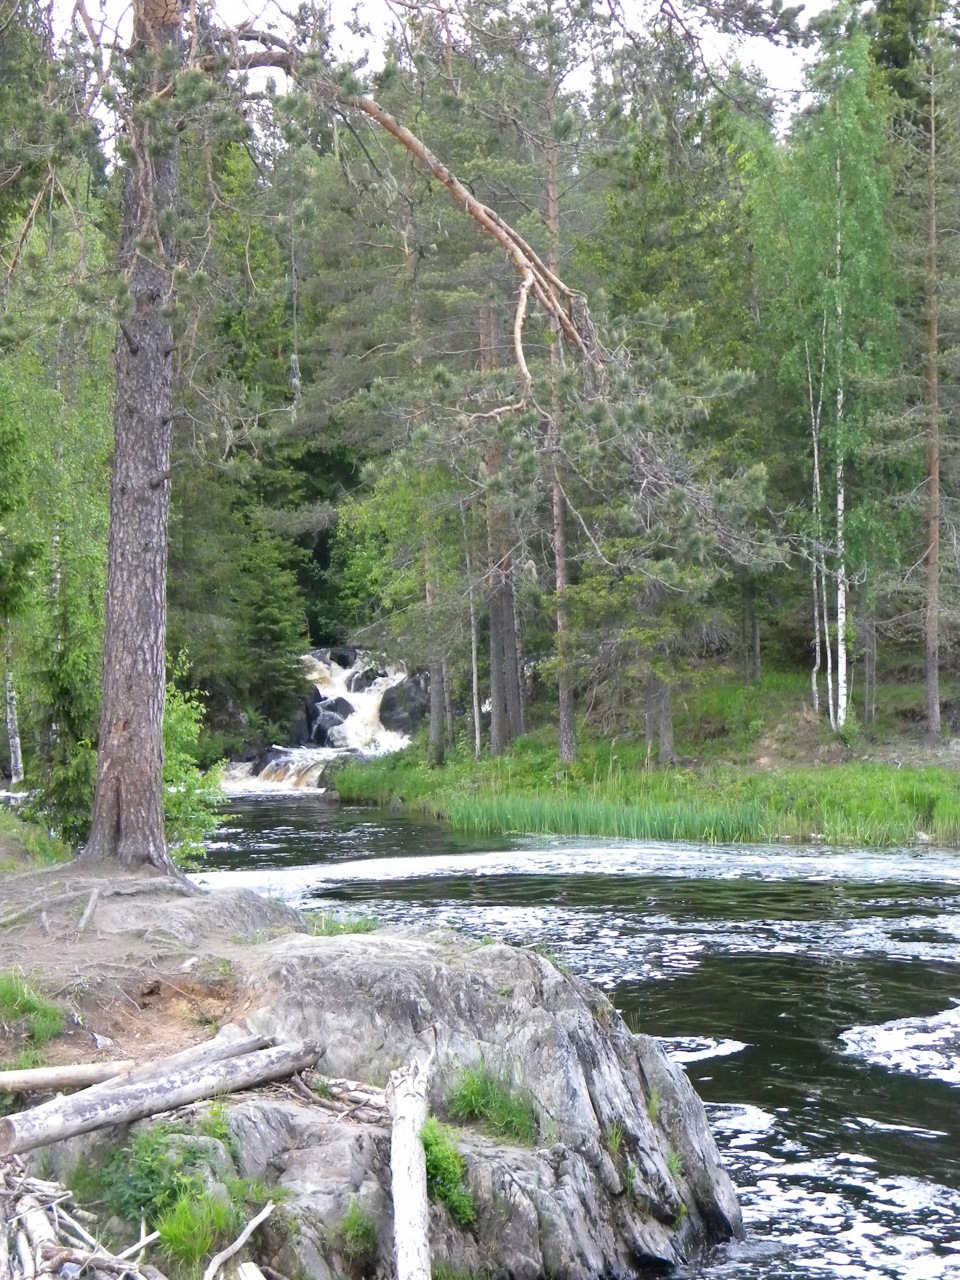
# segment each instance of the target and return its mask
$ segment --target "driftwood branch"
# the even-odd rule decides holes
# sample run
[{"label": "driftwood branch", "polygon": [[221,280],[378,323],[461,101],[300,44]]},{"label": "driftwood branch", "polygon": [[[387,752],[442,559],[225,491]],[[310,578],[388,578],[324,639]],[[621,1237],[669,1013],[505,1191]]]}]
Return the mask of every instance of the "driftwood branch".
[{"label": "driftwood branch", "polygon": [[430,1280],[429,1217],[425,1157],[421,1133],[427,1118],[427,1092],[434,1056],[433,1051],[423,1065],[416,1059],[406,1066],[391,1073],[388,1091],[388,1099],[393,1118],[391,1142],[391,1176],[397,1280]]},{"label": "driftwood branch", "polygon": [[214,1064],[189,1067],[140,1083],[102,1086],[50,1102],[0,1120],[0,1156],[21,1152],[116,1123],[127,1123],[194,1102],[287,1077],[315,1063],[320,1055],[318,1047],[307,1042],[298,1042],[255,1052]]},{"label": "driftwood branch", "polygon": [[203,1275],[203,1280],[213,1280],[223,1264],[239,1251],[259,1225],[268,1217],[275,1207],[273,1202],[269,1201],[265,1206],[247,1225],[234,1242],[212,1258]]}]

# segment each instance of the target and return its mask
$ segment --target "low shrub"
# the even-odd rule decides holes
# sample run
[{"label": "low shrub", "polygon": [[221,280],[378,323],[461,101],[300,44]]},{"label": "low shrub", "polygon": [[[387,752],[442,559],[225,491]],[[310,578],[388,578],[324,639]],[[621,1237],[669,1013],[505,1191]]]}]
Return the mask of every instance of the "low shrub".
[{"label": "low shrub", "polygon": [[453,1134],[432,1115],[427,1120],[421,1132],[421,1137],[425,1152],[428,1192],[432,1200],[445,1205],[454,1221],[461,1227],[470,1228],[476,1224],[476,1212],[473,1196],[466,1182],[466,1162],[456,1147]]}]

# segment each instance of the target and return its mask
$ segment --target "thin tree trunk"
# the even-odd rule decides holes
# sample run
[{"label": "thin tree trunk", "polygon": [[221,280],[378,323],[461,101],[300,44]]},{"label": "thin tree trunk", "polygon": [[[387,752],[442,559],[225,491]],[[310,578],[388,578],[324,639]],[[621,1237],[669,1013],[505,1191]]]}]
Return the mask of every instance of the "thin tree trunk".
[{"label": "thin tree trunk", "polygon": [[657,723],[659,762],[661,766],[673,763],[675,759],[672,710],[672,690],[668,682],[659,679],[659,685],[657,705]]},{"label": "thin tree trunk", "polygon": [[[555,622],[559,663],[558,678],[558,728],[560,761],[564,763],[575,763],[578,757],[574,698],[571,674],[564,649],[565,637],[569,626],[565,596],[570,581],[566,529],[566,502],[559,476],[559,452],[557,435],[558,393],[557,381],[561,359],[561,333],[557,321],[551,320],[553,336],[550,353],[552,371],[552,408],[547,435],[548,465],[552,474],[551,493],[552,517],[552,548],[554,557],[556,601]],[[555,76],[551,65],[548,89],[548,125],[546,149],[547,169],[547,225],[550,238],[550,269],[555,274],[558,268],[559,218],[559,188],[558,159],[555,133],[556,87]]]},{"label": "thin tree trunk", "polygon": [[821,646],[817,562],[815,558],[811,563],[812,579],[812,591],[814,634],[814,662],[811,673],[812,706],[815,714],[819,715],[819,694],[818,677],[821,667]]},{"label": "thin tree trunk", "polygon": [[[127,142],[131,157],[123,186],[121,260],[129,288],[128,313],[119,325],[115,349],[116,381],[102,703],[98,747],[98,771],[87,857],[117,860],[125,866],[147,863],[170,870],[165,843],[162,780],[162,727],[165,687],[166,585],[172,427],[172,335],[167,313],[173,291],[174,246],[170,226],[178,203],[179,175],[177,141],[163,142],[148,115],[134,110],[128,121]],[[173,48],[179,60],[181,12],[172,3],[140,1],[134,13],[134,57],[144,69],[159,47]],[[161,90],[169,72],[147,72],[143,96]]]},{"label": "thin tree trunk", "polygon": [[752,617],[752,682],[755,686],[759,686],[761,679],[761,649],[760,620],[755,610]]},{"label": "thin tree trunk", "polygon": [[844,393],[843,313],[841,291],[842,268],[841,217],[841,162],[838,148],[836,159],[836,172],[835,305],[837,332],[837,357],[838,377],[836,399],[836,540],[837,562],[837,682],[836,727],[838,731],[844,727],[847,716],[848,687],[847,672],[847,586],[845,556]]},{"label": "thin tree trunk", "polygon": [[652,767],[657,737],[658,689],[657,677],[651,672],[647,676],[644,712],[645,744],[646,752],[646,768]]},{"label": "thin tree trunk", "polygon": [[21,746],[19,733],[16,692],[12,669],[12,646],[9,631],[9,619],[4,619],[4,658],[6,667],[5,682],[6,723],[9,751],[11,786],[16,787],[23,781],[23,772]]},{"label": "thin tree trunk", "polygon": [[929,174],[930,204],[927,241],[927,278],[928,322],[926,362],[927,434],[927,509],[928,543],[926,561],[925,656],[926,737],[935,741],[941,737],[939,685],[939,582],[940,492],[939,389],[939,296],[937,174],[936,93],[935,67],[931,59],[929,150]]},{"label": "thin tree trunk", "polygon": [[499,584],[502,595],[502,635],[504,682],[508,729],[511,742],[522,734],[522,716],[520,686],[520,669],[515,622],[515,597],[513,583],[513,566],[511,557],[504,557],[499,576]]},{"label": "thin tree trunk", "polygon": [[444,762],[445,713],[444,674],[443,660],[436,654],[436,640],[434,632],[433,615],[434,594],[429,549],[425,546],[425,597],[431,658],[428,667],[429,689],[429,760],[432,767],[440,767]]},{"label": "thin tree trunk", "polygon": [[454,751],[456,743],[455,736],[454,711],[452,697],[451,684],[447,663],[445,659],[442,664],[446,734],[446,746],[449,751]]},{"label": "thin tree trunk", "polygon": [[471,683],[475,752],[475,757],[479,759],[482,746],[482,734],[479,683],[479,643],[477,618],[474,593],[473,574],[466,522],[461,511],[464,536],[465,552],[465,565],[467,574],[471,651]]},{"label": "thin tree trunk", "polygon": [[491,719],[490,728],[490,753],[495,756],[503,754],[509,742],[503,672],[503,644],[502,640],[503,622],[502,597],[494,586],[490,593],[489,608],[490,688]]},{"label": "thin tree trunk", "polygon": [[518,669],[518,688],[520,712],[520,727],[522,735],[529,732],[529,723],[527,689],[523,657],[522,634],[520,616],[515,586],[512,593],[512,609],[513,631],[517,653]]}]

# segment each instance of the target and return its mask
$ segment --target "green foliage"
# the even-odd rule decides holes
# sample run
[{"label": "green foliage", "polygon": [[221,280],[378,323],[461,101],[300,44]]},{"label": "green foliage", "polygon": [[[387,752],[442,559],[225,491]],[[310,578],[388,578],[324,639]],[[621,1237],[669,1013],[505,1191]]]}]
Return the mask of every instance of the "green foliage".
[{"label": "green foliage", "polygon": [[646,1103],[648,1115],[652,1123],[656,1124],[659,1117],[661,1102],[661,1093],[658,1087],[651,1088],[651,1090]]},{"label": "green foliage", "polygon": [[349,1263],[363,1273],[375,1266],[378,1254],[376,1225],[373,1219],[362,1207],[355,1198],[347,1208],[337,1227],[334,1235],[336,1247]]},{"label": "green foliage", "polygon": [[[25,856],[30,860],[42,865],[50,865],[68,860],[71,856],[71,851],[68,845],[49,832],[33,824],[23,820],[5,806],[0,806],[0,836],[9,837],[20,845]],[[4,867],[0,861],[0,871]]]},{"label": "green foliage", "polygon": [[456,1147],[453,1133],[434,1117],[429,1115],[421,1132],[426,1162],[428,1192],[432,1200],[445,1205],[454,1221],[461,1227],[470,1228],[476,1223],[476,1211],[473,1196],[466,1182],[466,1162]]},{"label": "green foliage", "polygon": [[503,1079],[481,1065],[460,1069],[446,1098],[446,1105],[452,1117],[459,1121],[479,1121],[495,1136],[504,1141],[532,1145],[536,1143],[538,1128],[530,1099],[514,1092]]},{"label": "green foliage", "polygon": [[161,1245],[168,1258],[182,1265],[188,1275],[199,1275],[201,1262],[229,1241],[236,1233],[240,1225],[235,1206],[231,1202],[208,1190],[181,1194],[172,1205],[162,1211],[155,1221],[155,1229],[159,1232]]},{"label": "green foliage", "polygon": [[345,917],[321,911],[322,912],[305,912],[308,931],[315,936],[332,937],[349,934],[374,932],[380,925],[375,917]]},{"label": "green foliage", "polygon": [[683,1176],[683,1163],[681,1157],[673,1148],[668,1149],[666,1165],[671,1177],[676,1180]]},{"label": "green foliage", "polygon": [[40,1047],[61,1033],[64,1027],[64,1016],[61,1009],[41,996],[28,985],[19,973],[0,974],[0,1019],[22,1024],[34,1046]]},{"label": "green foliage", "polygon": [[199,744],[203,715],[201,695],[194,690],[181,690],[175,682],[186,675],[187,665],[183,654],[173,665],[164,708],[163,733],[164,758],[163,763],[165,836],[178,863],[185,866],[194,864],[205,856],[203,840],[215,830],[221,821],[220,811],[223,799],[218,768],[202,772],[198,764]]},{"label": "green foliage", "polygon": [[[135,1225],[144,1217],[152,1229],[181,1200],[199,1199],[204,1189],[202,1173],[203,1157],[198,1149],[177,1141],[178,1136],[169,1124],[159,1123],[136,1130],[129,1144],[115,1151],[101,1166],[93,1186],[89,1185],[89,1175],[80,1167],[68,1182],[77,1195],[96,1190],[96,1199],[101,1200],[110,1212]],[[77,1173],[80,1179],[79,1186],[72,1179]]]}]

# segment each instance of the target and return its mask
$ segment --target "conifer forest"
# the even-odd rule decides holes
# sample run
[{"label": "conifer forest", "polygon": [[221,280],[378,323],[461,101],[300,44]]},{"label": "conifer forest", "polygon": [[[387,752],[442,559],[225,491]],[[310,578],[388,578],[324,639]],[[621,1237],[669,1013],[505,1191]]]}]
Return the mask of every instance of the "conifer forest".
[{"label": "conifer forest", "polygon": [[[512,759],[525,790],[605,777],[613,811],[620,767],[679,778],[688,766],[719,769],[745,805],[753,771],[824,768],[882,759],[934,793],[923,826],[960,841],[960,808],[943,752],[960,727],[960,6],[940,0],[843,2],[812,15],[766,0],[391,0],[382,11],[313,2],[242,15],[206,0],[135,0],[131,19],[80,1],[0,0],[0,657],[6,694],[0,769],[30,793],[28,812],[94,856],[165,866],[168,843],[202,836],[215,762],[288,742],[305,693],[301,655],[313,646],[352,645],[406,664],[428,691],[420,737],[375,785],[392,795],[400,768],[448,781],[447,817],[475,780]],[[803,88],[788,92],[765,71],[764,47],[803,50]],[[512,830],[537,827],[533,812],[490,820]],[[868,763],[845,786],[868,791]],[[350,765],[341,791],[366,787]]]}]

